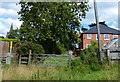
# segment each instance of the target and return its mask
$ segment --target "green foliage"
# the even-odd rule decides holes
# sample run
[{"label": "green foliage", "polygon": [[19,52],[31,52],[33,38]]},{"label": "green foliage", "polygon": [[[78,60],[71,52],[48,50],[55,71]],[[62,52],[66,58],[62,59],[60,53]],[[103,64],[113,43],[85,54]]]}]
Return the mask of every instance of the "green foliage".
[{"label": "green foliage", "polygon": [[[89,68],[90,69],[93,71],[97,71],[102,69],[102,63],[99,59],[98,52],[98,46],[97,42],[93,41],[91,41],[91,46],[86,49],[82,51],[81,50],[80,56],[80,60],[74,60],[72,66],[73,64],[73,68],[75,68],[76,69],[76,68],[80,68],[82,66],[86,68],[84,69],[83,70],[83,71]],[[88,68],[84,66],[86,66],[87,64]],[[76,70],[80,70],[78,69]]]},{"label": "green foliage", "polygon": [[2,71],[3,72],[2,79],[5,80],[119,80],[119,75],[118,68],[119,70],[118,64],[116,67],[115,65],[106,67],[108,69],[103,69],[99,71],[92,71],[89,73],[85,73],[87,74],[82,73],[79,71],[73,71],[67,67],[59,67],[43,66],[44,65],[40,66],[41,65],[37,66],[14,66],[16,65],[12,66],[10,64],[10,67],[6,69],[7,68],[3,68]]},{"label": "green foliage", "polygon": [[90,69],[88,64],[84,63],[84,62],[79,60],[78,58],[76,61],[75,59],[72,63],[72,70],[75,72],[79,72],[83,74],[90,72]]},{"label": "green foliage", "polygon": [[13,39],[17,39],[19,36],[18,31],[20,30],[16,29],[14,30],[12,30],[8,36],[8,38]]},{"label": "green foliage", "polygon": [[24,44],[23,42],[17,50],[17,53],[21,55],[29,54],[29,50],[31,50],[33,54],[34,53],[38,53],[38,54],[40,53],[44,53],[44,49],[41,45],[30,42],[24,42]]},{"label": "green foliage", "polygon": [[3,63],[2,66],[5,68],[3,69],[8,69],[10,66],[10,64]]},{"label": "green foliage", "polygon": [[57,45],[55,49],[59,52],[56,53],[61,54],[62,54],[67,51],[64,46],[64,44],[57,43]]},{"label": "green foliage", "polygon": [[44,48],[46,53],[49,53],[56,52],[55,49],[59,44],[56,43],[58,42],[63,45],[67,50],[72,44],[73,43],[78,43],[81,41],[76,33],[75,29],[79,30],[80,24],[80,20],[81,22],[82,18],[85,18],[86,14],[87,10],[88,12],[89,7],[87,2],[78,2],[80,3],[74,2],[60,2],[62,3],[54,2],[20,2],[21,8],[20,12],[19,10],[19,15],[22,17],[18,18],[23,21],[22,25],[19,31],[19,39],[23,41],[28,40],[26,41],[31,41],[35,43],[41,44]]},{"label": "green foliage", "polygon": [[78,67],[79,71],[73,70],[69,70],[71,69],[64,67],[66,68],[60,67],[56,67],[55,70],[52,66],[50,69],[51,70],[45,69],[42,71],[38,70],[37,72],[32,75],[32,80],[114,80],[112,79],[116,80],[114,79],[118,80],[118,66],[110,67],[112,66],[107,67],[110,69],[103,69],[99,71],[87,71],[90,70],[88,65],[79,64],[82,65],[79,69]]}]

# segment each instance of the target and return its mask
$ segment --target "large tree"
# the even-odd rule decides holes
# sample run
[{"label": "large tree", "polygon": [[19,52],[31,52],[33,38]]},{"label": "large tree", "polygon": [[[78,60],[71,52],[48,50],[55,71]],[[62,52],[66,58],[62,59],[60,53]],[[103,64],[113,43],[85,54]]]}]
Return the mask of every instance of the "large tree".
[{"label": "large tree", "polygon": [[20,40],[25,41],[25,40],[30,41],[41,44],[44,48],[46,52],[46,53],[50,53],[53,51],[55,51],[56,53],[57,47],[56,49],[57,43],[64,44],[64,47],[68,49],[69,48],[74,44],[78,43],[79,41],[78,35],[77,35],[75,30],[79,30],[80,24],[80,20],[81,22],[82,18],[85,18],[86,14],[87,10],[88,12],[89,7],[87,3],[88,2],[20,2],[21,8],[20,12],[19,10],[20,20],[24,22],[23,23],[19,31],[20,36]]}]

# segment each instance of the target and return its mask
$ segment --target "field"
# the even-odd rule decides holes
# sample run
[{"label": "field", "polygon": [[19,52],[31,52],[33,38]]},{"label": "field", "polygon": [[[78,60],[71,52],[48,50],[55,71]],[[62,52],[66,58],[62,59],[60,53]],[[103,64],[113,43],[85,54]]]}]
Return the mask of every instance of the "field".
[{"label": "field", "polygon": [[22,66],[7,66],[3,69],[3,73],[2,77],[3,75],[2,79],[5,80],[118,80],[118,67],[117,65],[111,66],[106,66],[106,68],[102,70],[98,71],[87,71],[86,73],[82,73],[78,71],[75,71],[71,69],[68,67],[58,67],[42,66],[26,66],[20,65]]}]

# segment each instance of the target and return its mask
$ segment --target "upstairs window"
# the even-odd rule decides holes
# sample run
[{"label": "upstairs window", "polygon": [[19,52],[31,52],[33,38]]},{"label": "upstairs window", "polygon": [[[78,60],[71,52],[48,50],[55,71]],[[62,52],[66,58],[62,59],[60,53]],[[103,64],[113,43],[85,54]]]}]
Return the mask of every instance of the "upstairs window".
[{"label": "upstairs window", "polygon": [[87,39],[91,39],[92,37],[92,35],[91,34],[87,34]]},{"label": "upstairs window", "polygon": [[104,40],[109,40],[110,39],[110,35],[108,34],[104,34]]},{"label": "upstairs window", "polygon": [[117,39],[118,37],[118,35],[113,35],[113,39]]}]

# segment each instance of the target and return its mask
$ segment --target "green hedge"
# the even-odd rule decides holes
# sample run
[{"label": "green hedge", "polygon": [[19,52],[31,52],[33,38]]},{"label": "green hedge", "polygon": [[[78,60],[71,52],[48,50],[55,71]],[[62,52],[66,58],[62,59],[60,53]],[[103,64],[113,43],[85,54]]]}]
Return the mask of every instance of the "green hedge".
[{"label": "green hedge", "polygon": [[17,50],[17,53],[21,55],[27,54],[25,55],[29,54],[29,50],[31,50],[33,54],[34,53],[38,53],[36,54],[44,53],[45,52],[42,46],[38,44],[31,42],[24,42],[24,44],[23,42]]}]

